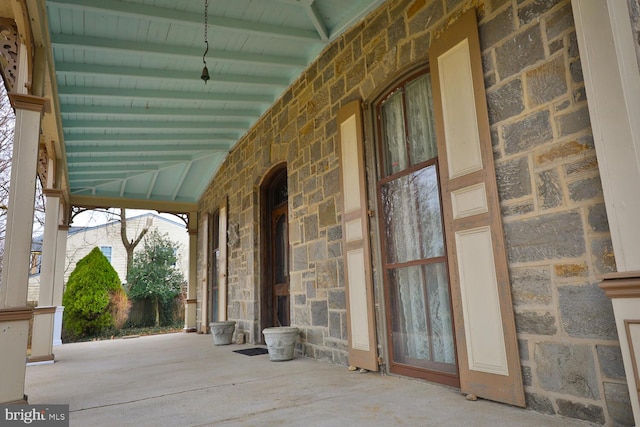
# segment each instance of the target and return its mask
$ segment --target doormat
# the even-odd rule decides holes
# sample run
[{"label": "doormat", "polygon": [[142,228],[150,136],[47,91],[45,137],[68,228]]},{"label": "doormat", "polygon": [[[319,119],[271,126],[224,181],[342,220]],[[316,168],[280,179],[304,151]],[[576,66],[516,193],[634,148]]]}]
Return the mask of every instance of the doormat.
[{"label": "doormat", "polygon": [[248,348],[250,349],[234,350],[233,351],[233,352],[249,356],[252,356],[266,354],[269,352],[266,348]]}]

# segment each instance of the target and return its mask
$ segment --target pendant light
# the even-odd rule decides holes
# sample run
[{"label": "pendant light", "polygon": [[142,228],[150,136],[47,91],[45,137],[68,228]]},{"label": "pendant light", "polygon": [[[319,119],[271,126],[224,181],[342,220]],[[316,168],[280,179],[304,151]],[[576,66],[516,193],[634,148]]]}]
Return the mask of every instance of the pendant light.
[{"label": "pendant light", "polygon": [[208,18],[208,1],[210,0],[205,0],[204,17],[204,41],[206,45],[205,51],[203,55],[203,62],[204,66],[201,74],[201,78],[206,84],[210,77],[205,58],[209,48],[208,40],[207,36]]}]

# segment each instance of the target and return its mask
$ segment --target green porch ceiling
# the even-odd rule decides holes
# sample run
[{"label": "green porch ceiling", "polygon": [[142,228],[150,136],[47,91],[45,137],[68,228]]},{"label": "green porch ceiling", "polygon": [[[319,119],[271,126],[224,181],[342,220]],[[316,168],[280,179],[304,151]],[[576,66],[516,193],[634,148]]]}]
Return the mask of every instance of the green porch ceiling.
[{"label": "green porch ceiling", "polygon": [[327,45],[381,4],[385,0],[208,0],[208,31],[209,49],[206,60],[211,79],[206,85],[200,78],[204,49],[204,0],[46,0],[49,29],[65,148],[70,195],[84,201],[124,199],[157,203],[195,203],[233,146],[296,79]]}]

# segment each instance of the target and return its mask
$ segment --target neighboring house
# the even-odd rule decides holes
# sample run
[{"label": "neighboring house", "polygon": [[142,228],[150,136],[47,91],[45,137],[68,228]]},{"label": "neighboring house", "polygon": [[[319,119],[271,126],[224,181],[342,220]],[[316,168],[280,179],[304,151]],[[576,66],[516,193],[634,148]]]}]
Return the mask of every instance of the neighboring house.
[{"label": "neighboring house", "polygon": [[[109,260],[118,274],[122,283],[126,284],[126,251],[122,243],[120,232],[120,221],[114,221],[105,224],[88,227],[71,227],[68,233],[64,281],[65,285],[69,276],[74,269],[77,262],[85,256],[95,247],[99,247],[103,253]],[[188,277],[188,232],[183,224],[152,213],[127,218],[127,236],[129,240],[135,239],[150,220],[151,225],[149,231],[155,230],[162,234],[167,234],[170,240],[178,243],[177,256],[177,263],[186,281]],[[39,265],[32,264],[31,270],[34,274],[30,275],[29,283],[28,300],[38,302],[40,277]],[[37,238],[32,247],[41,250],[41,244]],[[32,252],[32,260],[40,259],[40,253]],[[143,247],[143,241],[136,248],[136,252]]]}]

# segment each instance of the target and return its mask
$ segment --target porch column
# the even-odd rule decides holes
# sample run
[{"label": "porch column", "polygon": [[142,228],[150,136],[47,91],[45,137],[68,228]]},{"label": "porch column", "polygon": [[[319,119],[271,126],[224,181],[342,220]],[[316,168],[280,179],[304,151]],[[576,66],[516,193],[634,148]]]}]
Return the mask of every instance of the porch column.
[{"label": "porch column", "polygon": [[[43,242],[41,271],[40,290],[38,304],[34,311],[34,317],[32,335],[31,355],[28,360],[29,364],[54,363],[54,356],[52,352],[54,321],[56,310],[54,299],[55,271],[58,246],[58,228],[62,191],[48,188],[44,188],[43,192],[46,197],[44,238]],[[54,170],[49,169],[49,177],[54,174]]]},{"label": "porch column", "polygon": [[62,306],[62,300],[64,289],[64,274],[66,262],[66,249],[69,226],[66,213],[61,212],[62,220],[62,224],[58,226],[58,231],[55,269],[54,278],[53,304],[56,308],[53,330],[53,346],[57,346],[62,345],[61,335],[64,306]]},{"label": "porch column", "polygon": [[627,2],[616,0],[587,1],[581,0],[572,0],[572,6],[595,146],[613,247],[618,274],[605,276],[601,286],[613,300],[613,306],[633,412],[636,424],[640,424],[640,409],[639,396],[640,388],[637,362],[640,358],[640,334],[637,329],[640,310],[640,230],[637,224],[640,213],[640,198],[636,197],[640,183],[640,120],[640,78]]},{"label": "porch column", "polygon": [[197,282],[197,252],[198,216],[198,212],[190,212],[189,215],[188,227],[189,239],[189,266],[187,292],[187,298],[185,304],[185,324],[184,328],[185,332],[196,332],[196,324]]},{"label": "porch column", "polygon": [[41,118],[49,103],[47,99],[29,95],[10,93],[9,97],[16,113],[14,143],[6,230],[5,251],[3,260],[2,279],[0,286],[0,350],[0,403],[25,403],[27,399],[24,392],[27,344],[28,340],[29,322],[32,316],[32,310],[27,304],[28,279],[35,195],[35,182],[36,178]]}]

